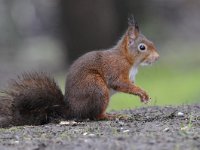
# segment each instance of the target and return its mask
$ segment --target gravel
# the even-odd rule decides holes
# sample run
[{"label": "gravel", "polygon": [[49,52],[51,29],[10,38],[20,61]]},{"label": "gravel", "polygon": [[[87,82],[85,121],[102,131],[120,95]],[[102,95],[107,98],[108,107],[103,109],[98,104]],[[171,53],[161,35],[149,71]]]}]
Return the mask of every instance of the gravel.
[{"label": "gravel", "polygon": [[110,112],[120,114],[124,117],[111,121],[90,121],[88,120],[79,122],[71,121],[62,121],[61,124],[50,124],[39,126],[23,126],[8,128],[6,129],[2,128],[0,130],[0,150],[5,150],[64,150],[68,149],[73,150],[82,150],[86,149],[93,150],[143,150],[141,149],[150,150],[157,150],[155,149],[164,150],[179,150],[183,149],[200,150],[200,104],[193,105],[171,106],[161,107],[157,106],[147,107],[129,110]]}]

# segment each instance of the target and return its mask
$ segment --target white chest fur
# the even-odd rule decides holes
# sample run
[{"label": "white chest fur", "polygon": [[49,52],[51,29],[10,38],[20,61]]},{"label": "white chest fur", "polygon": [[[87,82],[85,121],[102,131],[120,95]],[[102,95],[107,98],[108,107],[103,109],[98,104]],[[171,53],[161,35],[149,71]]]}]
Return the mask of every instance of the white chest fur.
[{"label": "white chest fur", "polygon": [[135,79],[135,77],[138,71],[137,66],[132,66],[132,67],[129,72],[129,79],[133,82]]}]

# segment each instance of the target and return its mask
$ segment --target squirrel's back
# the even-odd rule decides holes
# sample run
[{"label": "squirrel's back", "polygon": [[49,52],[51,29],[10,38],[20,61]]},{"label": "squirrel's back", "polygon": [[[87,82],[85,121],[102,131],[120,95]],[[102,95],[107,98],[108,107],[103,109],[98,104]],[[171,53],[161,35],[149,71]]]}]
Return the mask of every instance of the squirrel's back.
[{"label": "squirrel's back", "polygon": [[54,79],[45,73],[25,73],[20,76],[19,75],[17,80],[11,80],[6,91],[1,91],[0,96],[0,127],[4,127],[12,125],[37,125],[47,123],[53,119],[62,117],[64,106],[63,95],[60,89],[54,80]]}]

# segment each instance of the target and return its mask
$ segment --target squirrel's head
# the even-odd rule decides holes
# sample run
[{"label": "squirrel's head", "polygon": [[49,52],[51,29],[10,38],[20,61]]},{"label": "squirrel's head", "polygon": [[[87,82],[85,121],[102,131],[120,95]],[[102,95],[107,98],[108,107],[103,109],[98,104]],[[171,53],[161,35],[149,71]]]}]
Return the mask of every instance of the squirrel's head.
[{"label": "squirrel's head", "polygon": [[146,65],[154,63],[159,57],[159,55],[154,44],[143,35],[140,32],[139,27],[133,16],[131,16],[128,20],[128,24],[129,26],[125,36],[125,43],[126,51],[136,65],[142,64],[140,65]]}]

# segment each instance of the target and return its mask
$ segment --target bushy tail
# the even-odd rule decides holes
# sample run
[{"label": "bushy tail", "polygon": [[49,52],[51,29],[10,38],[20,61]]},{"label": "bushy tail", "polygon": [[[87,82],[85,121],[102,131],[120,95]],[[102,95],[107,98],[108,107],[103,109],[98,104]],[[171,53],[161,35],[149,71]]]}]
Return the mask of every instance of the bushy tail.
[{"label": "bushy tail", "polygon": [[8,86],[8,88],[0,93],[0,127],[5,127],[15,125],[38,125],[47,123],[53,120],[63,117],[63,113],[65,108],[64,97],[60,89],[56,83],[55,80],[45,73],[24,73],[15,80],[11,80]]}]

